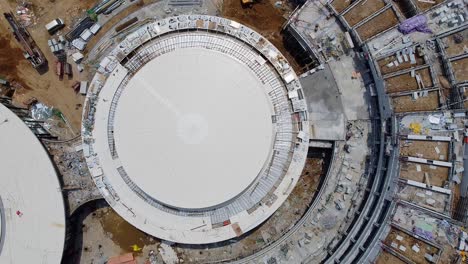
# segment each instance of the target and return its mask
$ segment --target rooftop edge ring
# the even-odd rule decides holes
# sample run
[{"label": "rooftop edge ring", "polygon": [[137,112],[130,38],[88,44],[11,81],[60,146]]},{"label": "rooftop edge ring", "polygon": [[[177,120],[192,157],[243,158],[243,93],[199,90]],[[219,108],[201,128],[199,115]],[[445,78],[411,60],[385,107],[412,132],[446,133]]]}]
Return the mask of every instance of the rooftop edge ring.
[{"label": "rooftop edge ring", "polygon": [[273,45],[253,30],[228,19],[208,16],[191,15],[167,18],[141,25],[130,33],[101,60],[99,69],[92,81],[86,98],[82,129],[84,152],[89,169],[98,188],[110,205],[126,220],[144,232],[166,240],[189,244],[203,244],[217,242],[239,236],[261,224],[279,208],[293,189],[302,171],[307,154],[309,137],[306,105],[297,76],[285,59]]}]

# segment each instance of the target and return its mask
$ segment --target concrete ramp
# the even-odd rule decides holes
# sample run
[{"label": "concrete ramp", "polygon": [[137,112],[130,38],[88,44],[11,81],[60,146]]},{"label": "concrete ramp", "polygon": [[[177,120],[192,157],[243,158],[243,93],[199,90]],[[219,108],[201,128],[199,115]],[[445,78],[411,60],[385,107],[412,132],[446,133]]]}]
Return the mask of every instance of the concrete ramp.
[{"label": "concrete ramp", "polygon": [[324,65],[324,69],[307,76],[300,79],[308,106],[310,126],[310,139],[315,140],[344,140],[345,136],[345,117],[340,94],[332,73],[328,65]]}]

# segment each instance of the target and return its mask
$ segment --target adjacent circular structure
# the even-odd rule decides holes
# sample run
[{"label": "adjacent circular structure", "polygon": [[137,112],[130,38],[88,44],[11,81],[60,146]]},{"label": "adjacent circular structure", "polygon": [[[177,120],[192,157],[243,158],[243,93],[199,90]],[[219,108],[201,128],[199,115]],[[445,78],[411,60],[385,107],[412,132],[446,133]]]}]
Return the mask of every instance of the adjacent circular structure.
[{"label": "adjacent circular structure", "polygon": [[65,239],[65,209],[59,181],[54,166],[42,144],[32,132],[17,115],[0,103],[0,159],[3,163],[0,186],[0,263],[35,263],[39,262],[60,263],[64,249]]},{"label": "adjacent circular structure", "polygon": [[199,244],[218,242],[242,235],[260,224],[273,214],[286,199],[298,180],[306,159],[309,138],[306,106],[299,81],[288,63],[273,45],[254,31],[233,21],[217,17],[191,15],[174,17],[149,23],[136,29],[103,58],[88,91],[82,129],[84,153],[93,178],[104,197],[121,216],[141,230],[163,239],[180,243]]}]

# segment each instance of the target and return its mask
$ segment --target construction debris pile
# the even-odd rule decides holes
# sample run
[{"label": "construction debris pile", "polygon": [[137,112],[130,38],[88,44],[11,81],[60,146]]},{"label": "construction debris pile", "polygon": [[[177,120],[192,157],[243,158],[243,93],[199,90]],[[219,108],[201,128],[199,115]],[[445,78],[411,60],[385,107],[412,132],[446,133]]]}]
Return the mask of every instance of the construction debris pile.
[{"label": "construction debris pile", "polygon": [[51,142],[47,143],[47,147],[55,162],[62,178],[63,184],[62,191],[66,192],[66,196],[71,212],[72,212],[87,201],[102,198],[99,192],[91,179],[91,176],[84,161],[80,138],[64,143],[53,143]]},{"label": "construction debris pile", "polygon": [[16,14],[19,19],[19,23],[24,27],[27,27],[31,25],[36,25],[37,21],[37,19],[33,11],[33,6],[31,3],[27,2],[22,2],[22,4],[21,4],[16,7]]},{"label": "construction debris pile", "polygon": [[32,119],[38,121],[43,122],[43,126],[48,132],[57,137],[61,139],[66,138],[72,138],[76,136],[62,112],[57,109],[48,106],[44,104],[39,102],[34,98],[24,103],[30,107],[29,111]]},{"label": "construction debris pile", "polygon": [[433,13],[432,11],[432,16],[435,20],[438,25],[442,27],[452,28],[460,25],[464,23],[466,18],[465,8],[465,4],[461,1],[454,1],[441,6],[441,7],[437,8]]},{"label": "construction debris pile", "polygon": [[[82,25],[86,25],[87,22],[84,23],[83,21],[77,26],[83,30],[79,31],[76,31],[73,33],[75,37],[71,42],[73,46],[77,49],[81,51],[85,49],[87,43],[91,38],[92,36],[96,35],[99,30],[100,30],[101,26],[97,23],[92,24],[88,29],[88,27]],[[68,34],[68,38],[72,35]],[[77,33],[80,32],[79,35]]]}]

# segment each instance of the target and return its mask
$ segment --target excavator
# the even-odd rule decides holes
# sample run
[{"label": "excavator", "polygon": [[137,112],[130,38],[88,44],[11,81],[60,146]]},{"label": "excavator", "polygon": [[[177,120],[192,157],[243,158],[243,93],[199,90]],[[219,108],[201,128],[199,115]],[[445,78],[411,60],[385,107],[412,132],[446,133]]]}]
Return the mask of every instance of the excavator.
[{"label": "excavator", "polygon": [[241,0],[241,4],[243,8],[248,8],[246,7],[251,8],[253,5],[254,4],[259,0]]}]

